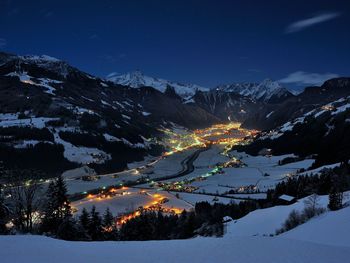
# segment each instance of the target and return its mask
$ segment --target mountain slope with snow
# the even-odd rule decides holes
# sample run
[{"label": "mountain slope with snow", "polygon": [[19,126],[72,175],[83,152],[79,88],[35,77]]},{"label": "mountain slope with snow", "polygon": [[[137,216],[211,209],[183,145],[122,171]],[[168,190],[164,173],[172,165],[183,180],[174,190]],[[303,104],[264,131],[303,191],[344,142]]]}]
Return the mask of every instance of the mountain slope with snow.
[{"label": "mountain slope with snow", "polygon": [[128,86],[135,88],[139,88],[145,86],[152,87],[164,93],[168,87],[173,88],[177,94],[183,97],[188,97],[195,94],[196,90],[205,91],[209,90],[209,89],[193,84],[184,84],[180,83],[152,77],[144,75],[141,71],[134,71],[122,75],[110,74],[106,79],[117,84]]}]

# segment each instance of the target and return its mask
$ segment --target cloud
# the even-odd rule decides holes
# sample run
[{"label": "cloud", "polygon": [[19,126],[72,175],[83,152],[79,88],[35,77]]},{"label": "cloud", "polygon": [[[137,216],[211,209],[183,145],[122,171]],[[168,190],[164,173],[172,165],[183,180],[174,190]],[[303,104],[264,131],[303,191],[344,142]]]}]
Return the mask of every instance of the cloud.
[{"label": "cloud", "polygon": [[7,43],[6,39],[2,38],[0,38],[0,48],[2,48],[6,46],[7,44]]},{"label": "cloud", "polygon": [[121,74],[118,72],[113,72],[109,73],[106,77],[107,79],[118,76]]},{"label": "cloud", "polygon": [[289,25],[286,29],[286,33],[294,33],[303,30],[307,28],[315,25],[321,23],[334,19],[339,16],[340,16],[340,13],[332,12],[327,12],[329,13],[325,13],[314,16],[303,20],[297,21]]},{"label": "cloud", "polygon": [[321,85],[327,80],[333,78],[340,77],[336,74],[332,73],[318,74],[320,73],[309,73],[301,71],[297,71],[288,75],[288,76],[284,78],[279,80],[278,82],[282,83],[291,84],[304,85],[302,84],[311,85]]}]

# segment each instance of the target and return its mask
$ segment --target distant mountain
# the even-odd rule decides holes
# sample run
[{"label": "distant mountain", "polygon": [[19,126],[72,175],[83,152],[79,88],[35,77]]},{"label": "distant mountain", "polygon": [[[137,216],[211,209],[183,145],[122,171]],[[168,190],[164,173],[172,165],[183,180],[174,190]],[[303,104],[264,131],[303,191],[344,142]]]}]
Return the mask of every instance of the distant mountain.
[{"label": "distant mountain", "polygon": [[250,98],[233,92],[229,92],[217,90],[204,91],[206,92],[199,91],[193,96],[191,100],[193,104],[200,107],[223,120],[228,121],[228,120],[242,122],[246,120],[255,116],[256,112],[259,112],[261,108],[265,107],[264,103],[254,100]]},{"label": "distant mountain", "polygon": [[267,102],[271,103],[280,102],[294,96],[289,90],[282,86],[277,82],[273,81],[269,79],[265,79],[260,83],[253,83],[249,82],[245,83],[238,83],[216,86],[216,90],[220,91],[231,92],[239,94],[243,96],[248,97],[255,100]]},{"label": "distant mountain", "polygon": [[193,84],[185,84],[152,77],[144,75],[141,71],[134,71],[122,75],[112,74],[107,77],[107,80],[120,85],[127,86],[135,88],[146,87],[152,87],[164,93],[168,88],[173,88],[177,94],[183,97],[188,97],[194,95],[197,90],[206,91],[210,89]]}]

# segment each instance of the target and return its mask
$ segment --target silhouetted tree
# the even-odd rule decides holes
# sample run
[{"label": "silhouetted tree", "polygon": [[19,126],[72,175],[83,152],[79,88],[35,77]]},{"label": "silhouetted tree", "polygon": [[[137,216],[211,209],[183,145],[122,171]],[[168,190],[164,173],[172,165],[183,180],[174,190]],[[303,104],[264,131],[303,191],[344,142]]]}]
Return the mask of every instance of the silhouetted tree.
[{"label": "silhouetted tree", "polygon": [[88,226],[88,233],[92,240],[101,240],[102,238],[102,220],[99,214],[96,210],[96,208],[97,207],[93,206],[90,213],[90,222]]},{"label": "silhouetted tree", "polygon": [[79,217],[79,222],[83,228],[87,231],[88,228],[90,223],[90,216],[85,207],[82,210],[81,215]]},{"label": "silhouetted tree", "polygon": [[71,217],[71,211],[70,204],[67,197],[67,189],[64,181],[61,175],[55,181],[50,183],[47,190],[46,197],[47,201],[44,210],[44,214],[41,231],[45,232],[49,232],[53,234],[57,232],[58,228],[63,221],[67,218]]}]

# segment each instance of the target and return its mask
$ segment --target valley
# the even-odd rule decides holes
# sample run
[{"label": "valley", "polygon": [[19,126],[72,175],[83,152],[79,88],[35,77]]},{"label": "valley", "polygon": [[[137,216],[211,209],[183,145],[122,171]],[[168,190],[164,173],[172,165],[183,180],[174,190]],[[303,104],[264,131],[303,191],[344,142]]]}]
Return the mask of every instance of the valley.
[{"label": "valley", "polygon": [[206,201],[213,204],[217,202],[229,204],[240,200],[265,199],[267,190],[273,189],[275,184],[291,176],[296,176],[299,170],[309,168],[314,160],[311,159],[279,166],[278,162],[292,155],[275,156],[263,155],[254,157],[231,150],[233,146],[249,144],[254,138],[258,131],[241,128],[239,123],[217,124],[207,128],[191,131],[177,128],[173,130],[166,130],[167,136],[164,141],[168,149],[162,156],[149,161],[125,171],[103,175],[93,175],[90,181],[85,181],[80,177],[66,179],[68,191],[75,200],[72,204],[74,210],[79,214],[83,208],[89,210],[94,206],[102,214],[108,206],[121,223],[146,211],[161,211],[172,214],[178,214],[185,210],[191,211],[197,202]]}]

